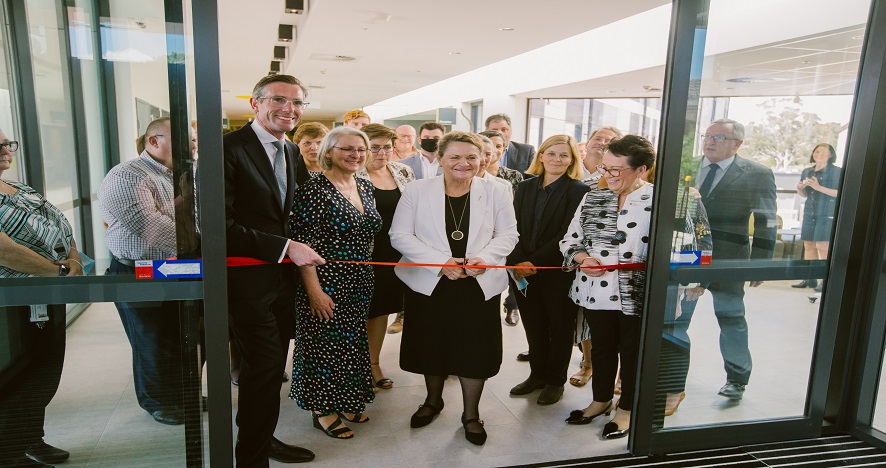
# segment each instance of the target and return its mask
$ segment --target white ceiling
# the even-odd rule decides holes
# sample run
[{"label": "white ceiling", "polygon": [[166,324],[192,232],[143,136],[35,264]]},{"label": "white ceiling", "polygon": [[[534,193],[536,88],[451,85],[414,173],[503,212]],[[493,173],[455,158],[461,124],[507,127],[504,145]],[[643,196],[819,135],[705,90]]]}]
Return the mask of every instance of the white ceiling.
[{"label": "white ceiling", "polygon": [[[343,113],[387,99],[584,32],[668,3],[662,0],[633,0],[613,8],[610,0],[549,0],[543,3],[526,0],[454,0],[436,3],[413,0],[336,0],[310,1],[305,15],[283,14],[283,0],[255,0],[247,2],[224,2],[220,3],[221,57],[224,108],[230,119],[244,119],[251,115],[247,100],[235,96],[249,94],[254,83],[267,72],[276,42],[277,23],[295,24],[298,32],[283,71],[301,78],[308,86],[312,107],[305,111],[305,119],[329,120],[340,119]],[[853,94],[865,27],[861,25],[718,54],[705,58],[701,93],[706,96],[729,96]],[[520,97],[658,97],[664,79],[663,65],[529,92]],[[321,59],[337,55],[353,56],[356,60],[344,62]],[[532,73],[529,69],[513,73]]]},{"label": "white ceiling", "polygon": [[[249,95],[255,82],[268,72],[275,45],[285,45],[276,41],[278,23],[296,24],[297,33],[283,71],[297,76],[308,85],[311,107],[305,111],[305,118],[323,120],[340,119],[344,113],[540,47],[668,3],[664,0],[631,0],[614,8],[610,0],[453,0],[432,2],[417,0],[309,0],[306,14],[295,15],[283,13],[284,0],[253,0],[248,2],[219,2],[221,66],[224,109],[230,119],[244,119],[252,113],[246,100],[235,96]],[[357,60],[346,62],[317,59],[337,55],[351,56]],[[516,69],[514,73],[531,72]]]}]

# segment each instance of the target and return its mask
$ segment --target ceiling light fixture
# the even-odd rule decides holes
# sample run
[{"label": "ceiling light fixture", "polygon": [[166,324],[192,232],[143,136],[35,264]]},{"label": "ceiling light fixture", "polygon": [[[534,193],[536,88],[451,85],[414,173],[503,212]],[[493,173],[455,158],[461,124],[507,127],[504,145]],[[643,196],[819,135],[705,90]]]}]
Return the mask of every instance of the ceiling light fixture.
[{"label": "ceiling light fixture", "polygon": [[280,24],[278,28],[278,41],[283,42],[292,42],[294,38],[294,26],[286,24]]},{"label": "ceiling light fixture", "polygon": [[448,53],[450,55],[459,55],[462,53],[453,51]]},{"label": "ceiling light fixture", "polygon": [[284,46],[274,46],[274,53],[273,60],[280,61],[284,61],[286,58],[286,47]]},{"label": "ceiling light fixture", "polygon": [[285,5],[285,13],[292,14],[302,14],[305,9],[305,0],[286,0]]},{"label": "ceiling light fixture", "polygon": [[500,30],[498,31],[514,31],[515,29],[516,28],[508,27],[503,27],[498,29]]},{"label": "ceiling light fixture", "polygon": [[273,59],[270,63],[270,72],[274,74],[279,73],[281,70],[281,62],[274,60]]}]

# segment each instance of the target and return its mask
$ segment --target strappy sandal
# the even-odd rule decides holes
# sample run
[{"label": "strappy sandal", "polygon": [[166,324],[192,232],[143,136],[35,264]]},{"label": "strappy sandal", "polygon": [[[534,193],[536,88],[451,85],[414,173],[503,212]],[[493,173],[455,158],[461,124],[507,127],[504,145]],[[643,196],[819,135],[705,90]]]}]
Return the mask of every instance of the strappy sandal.
[{"label": "strappy sandal", "polygon": [[[330,437],[336,439],[349,439],[355,437],[351,429],[342,423],[341,418],[337,415],[336,419],[327,427],[325,429],[319,421],[320,414],[313,413],[313,426],[317,429],[323,432]],[[351,434],[346,436],[340,436],[343,434],[351,431]]]},{"label": "strappy sandal", "polygon": [[569,380],[570,384],[577,387],[581,387],[587,384],[593,374],[591,363],[582,361],[580,364],[580,370],[572,376],[571,376]]},{"label": "strappy sandal", "polygon": [[[386,378],[382,378],[377,380],[374,384],[376,388],[381,389],[392,389],[394,382],[390,378]],[[378,369],[380,375],[381,371],[379,364],[372,364],[371,367]],[[377,393],[377,390],[374,389],[374,392]]]},{"label": "strappy sandal", "polygon": [[364,417],[364,413],[360,412],[361,413],[354,413],[353,417],[349,418],[346,413],[342,412],[338,412],[338,414],[341,418],[353,423],[364,423],[369,421],[370,419],[368,416]]}]

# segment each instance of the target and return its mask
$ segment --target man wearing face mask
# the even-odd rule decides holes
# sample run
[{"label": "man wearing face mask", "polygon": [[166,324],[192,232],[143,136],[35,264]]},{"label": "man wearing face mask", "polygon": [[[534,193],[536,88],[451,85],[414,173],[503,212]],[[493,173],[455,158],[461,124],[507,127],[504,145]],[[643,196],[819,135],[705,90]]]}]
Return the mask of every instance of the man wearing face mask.
[{"label": "man wearing face mask", "polygon": [[434,177],[442,173],[437,158],[437,143],[442,138],[445,133],[445,128],[442,124],[435,122],[425,122],[420,127],[419,134],[420,152],[399,162],[410,166],[413,170],[417,180],[420,179]]}]

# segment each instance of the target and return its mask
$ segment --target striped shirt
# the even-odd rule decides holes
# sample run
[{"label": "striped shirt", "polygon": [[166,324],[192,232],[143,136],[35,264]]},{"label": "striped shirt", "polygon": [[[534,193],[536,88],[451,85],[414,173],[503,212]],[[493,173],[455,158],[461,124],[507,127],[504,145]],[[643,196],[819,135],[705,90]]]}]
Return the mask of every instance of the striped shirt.
[{"label": "striped shirt", "polygon": [[103,181],[98,194],[103,219],[108,225],[106,240],[107,247],[116,258],[130,260],[162,259],[175,256],[177,252],[174,210],[174,191],[172,181],[172,171],[150,157],[145,151],[137,158],[120,164],[111,169]]},{"label": "striped shirt", "polygon": [[[67,259],[73,240],[72,228],[62,212],[29,186],[15,182],[3,180],[9,185],[19,190],[14,194],[0,194],[0,230],[16,242],[53,261]],[[0,278],[31,277],[32,275],[20,272],[0,265]]]}]

